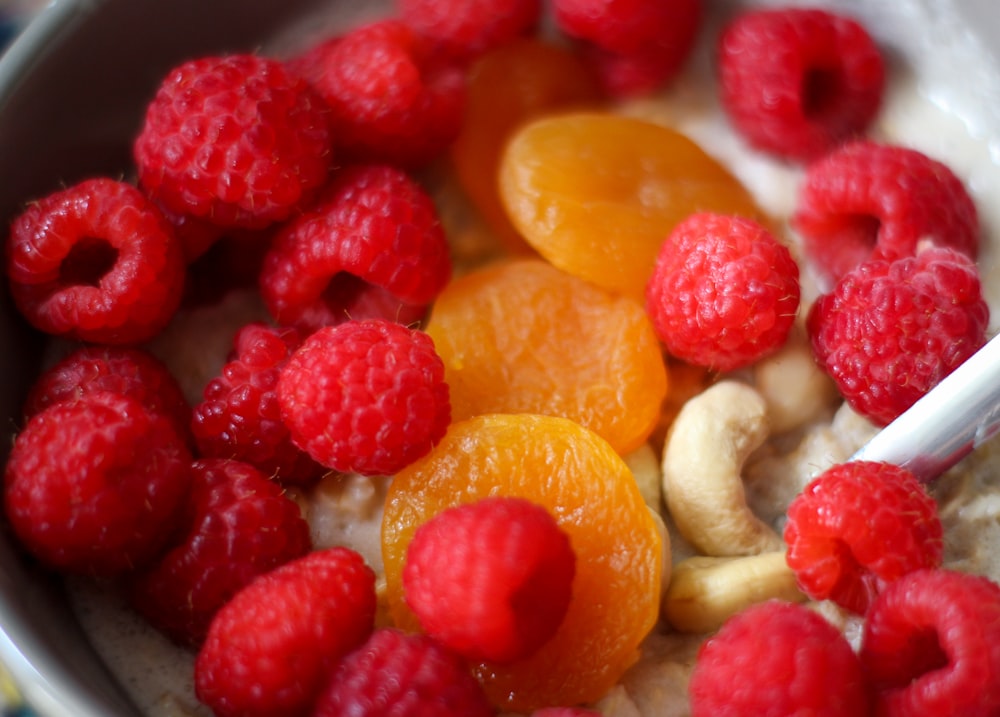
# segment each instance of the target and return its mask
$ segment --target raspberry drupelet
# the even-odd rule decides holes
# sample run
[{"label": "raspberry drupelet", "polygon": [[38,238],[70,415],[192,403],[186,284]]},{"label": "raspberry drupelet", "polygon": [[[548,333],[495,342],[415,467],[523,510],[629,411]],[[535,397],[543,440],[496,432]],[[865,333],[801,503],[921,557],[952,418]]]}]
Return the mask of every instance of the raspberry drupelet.
[{"label": "raspberry drupelet", "polygon": [[845,141],[864,134],[881,108],[886,72],[880,48],[861,24],[848,17],[818,8],[771,8],[746,11],[735,18],[720,34],[717,51],[718,80],[722,107],[738,132],[754,147],[788,160],[799,162],[816,158]]},{"label": "raspberry drupelet", "polygon": [[6,270],[11,294],[18,309],[33,326],[49,334],[82,341],[110,344],[136,344],[153,337],[166,325],[180,304],[184,285],[185,263],[181,246],[164,216],[139,190],[129,184],[105,178],[92,178],[34,201],[13,221],[6,245]]},{"label": "raspberry drupelet", "polygon": [[408,548],[402,576],[406,602],[427,633],[470,661],[508,662],[528,656],[557,631],[569,604],[575,570],[575,554],[567,536],[544,506],[519,498],[496,497],[447,509],[418,528]]},{"label": "raspberry drupelet", "polygon": [[143,125],[134,143],[133,152],[140,183],[148,194],[176,216],[190,215],[223,227],[261,228],[290,217],[326,180],[333,156],[328,114],[324,101],[302,79],[288,72],[280,61],[248,53],[198,58],[179,65],[167,74],[147,108]]},{"label": "raspberry drupelet", "polygon": [[941,566],[943,554],[943,528],[937,513],[937,504],[913,474],[903,468],[890,464],[859,461],[836,465],[818,476],[793,500],[788,509],[784,538],[787,545],[787,563],[795,573],[799,588],[815,600],[830,599],[849,611],[864,616],[875,596],[888,584],[915,570]]},{"label": "raspberry drupelet", "polygon": [[541,0],[398,0],[397,4],[401,20],[433,45],[434,51],[458,61],[467,62],[519,37],[528,35],[540,21],[542,6]]}]

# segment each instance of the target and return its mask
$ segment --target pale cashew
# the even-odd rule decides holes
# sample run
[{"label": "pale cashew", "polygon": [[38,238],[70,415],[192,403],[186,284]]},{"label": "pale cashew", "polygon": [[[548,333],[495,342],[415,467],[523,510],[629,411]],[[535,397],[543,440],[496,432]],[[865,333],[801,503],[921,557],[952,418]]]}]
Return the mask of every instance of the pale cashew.
[{"label": "pale cashew", "polygon": [[671,583],[662,600],[663,615],[672,626],[681,632],[698,633],[714,632],[726,619],[749,606],[772,598],[801,603],[807,598],[797,587],[794,573],[787,565],[784,551],[774,551],[758,555],[743,557],[718,557],[696,556],[682,561],[674,566]]},{"label": "pale cashew", "polygon": [[688,401],[677,416],[668,435],[663,456],[663,493],[670,515],[679,532],[701,553],[712,556],[750,555],[783,549],[783,542],[774,529],[756,517],[747,504],[741,473],[744,460],[767,439],[769,432],[765,400],[753,387],[734,380],[726,380],[715,384]]},{"label": "pale cashew", "polygon": [[650,444],[646,443],[623,457],[635,479],[644,501],[648,507],[657,512],[662,509],[662,496],[661,492],[662,476],[661,463],[656,452]]}]

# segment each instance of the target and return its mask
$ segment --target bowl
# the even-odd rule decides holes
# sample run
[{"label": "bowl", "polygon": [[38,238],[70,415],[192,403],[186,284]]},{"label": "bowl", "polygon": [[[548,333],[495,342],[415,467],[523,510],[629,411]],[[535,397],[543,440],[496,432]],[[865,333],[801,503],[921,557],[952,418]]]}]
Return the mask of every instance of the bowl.
[{"label": "bowl", "polygon": [[[374,5],[326,0],[283,0],[279,2],[236,0],[52,0],[0,58],[0,226],[6,227],[28,198],[44,195],[56,187],[93,174],[120,176],[129,174],[131,140],[139,126],[144,105],[167,70],[182,60],[201,54],[255,49],[262,39],[299,26],[322,6],[338,8],[334,22],[347,22],[354,13],[371,11]],[[0,537],[0,660],[28,705],[41,717],[138,717],[139,711],[96,654],[70,611],[60,581],[25,557],[6,533]],[[0,442],[0,462],[7,460],[11,436],[20,424],[20,407],[41,360],[43,340],[17,316],[0,277],[0,413],[4,418],[4,440]],[[992,0],[955,0],[954,6],[940,0],[926,0],[925,7],[948,6],[947,17],[986,41],[1000,40],[1000,16]],[[837,4],[849,11],[864,7],[862,0],[844,0]],[[1000,142],[1000,120],[989,129]]]}]

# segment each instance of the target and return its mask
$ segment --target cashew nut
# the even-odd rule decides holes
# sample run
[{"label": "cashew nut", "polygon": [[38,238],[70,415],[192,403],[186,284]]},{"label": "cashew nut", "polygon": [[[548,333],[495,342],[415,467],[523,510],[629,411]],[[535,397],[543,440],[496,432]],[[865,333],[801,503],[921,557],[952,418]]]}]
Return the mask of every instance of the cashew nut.
[{"label": "cashew nut", "polygon": [[712,632],[719,628],[727,618],[753,604],[774,598],[803,603],[807,598],[797,587],[794,573],[787,565],[784,551],[774,551],[758,555],[743,557],[718,557],[696,556],[682,561],[674,566],[670,585],[662,600],[662,611],[668,622],[681,632],[698,633]]},{"label": "cashew nut", "polygon": [[742,466],[747,457],[764,442],[769,433],[765,401],[757,391],[748,385],[734,380],[725,380],[713,385],[687,402],[676,418],[668,435],[663,457],[663,493],[669,512],[680,534],[700,552],[712,556],[753,555],[783,548],[783,542],[774,529],[755,516],[748,506],[741,476]]}]

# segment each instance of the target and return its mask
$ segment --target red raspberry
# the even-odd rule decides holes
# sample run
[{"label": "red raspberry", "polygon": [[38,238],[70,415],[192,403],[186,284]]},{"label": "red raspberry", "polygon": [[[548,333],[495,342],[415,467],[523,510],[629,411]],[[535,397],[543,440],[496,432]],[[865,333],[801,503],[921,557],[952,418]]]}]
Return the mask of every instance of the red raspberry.
[{"label": "red raspberry", "polygon": [[433,44],[434,48],[447,56],[466,62],[488,51],[528,33],[535,28],[541,16],[541,0],[467,0],[398,0],[400,18],[418,34]]},{"label": "red raspberry", "polygon": [[450,402],[443,364],[427,334],[385,320],[351,321],[335,327],[326,327],[312,334],[285,364],[278,383],[282,414],[295,442],[321,463],[340,472],[355,472],[367,475],[391,475],[428,452],[442,438],[450,422]]},{"label": "red raspberry", "polygon": [[844,397],[853,408],[876,424],[888,424],[985,344],[989,310],[983,298],[977,267],[967,256],[951,249],[931,248],[897,261],[874,260],[864,263],[843,277],[833,292],[816,300],[807,317],[807,327],[816,361],[835,381]]},{"label": "red raspberry", "polygon": [[103,178],[88,179],[34,202],[12,224],[6,251],[7,274],[15,303],[30,323],[44,332],[83,341],[113,344],[137,343],[153,337],[167,324],[180,303],[184,284],[185,264],[180,244],[161,212],[132,185]]},{"label": "red raspberry", "polygon": [[738,131],[756,148],[792,160],[808,160],[827,152],[841,142],[864,133],[881,108],[886,73],[881,51],[863,26],[851,18],[816,8],[779,8],[744,12],[729,24],[720,35],[717,60],[722,107]]},{"label": "red raspberry", "polygon": [[791,715],[808,714],[817,717],[856,717],[869,714],[869,699],[860,661],[843,635],[819,614],[802,605],[772,600],[752,606],[731,618],[700,649],[688,684],[692,717],[744,717],[748,715]]},{"label": "red raspberry", "polygon": [[311,211],[292,221],[276,236],[272,249],[265,258],[260,279],[261,291],[270,312],[279,322],[299,325],[308,331],[354,319],[381,318],[407,323],[424,315],[428,303],[434,299],[451,277],[452,270],[448,244],[431,197],[403,171],[384,165],[359,165],[342,170],[334,179],[322,199]]},{"label": "red raspberry", "polygon": [[349,653],[364,643],[373,630],[376,604],[375,575],[358,554],[341,546],[314,552],[291,561],[253,580],[218,611],[195,661],[196,695],[219,717],[294,717],[313,714],[312,707],[336,665]]},{"label": "red raspberry", "polygon": [[346,657],[334,673],[331,681],[319,699],[313,712],[313,717],[395,717],[492,717],[495,713],[479,684],[461,659],[427,635],[407,634],[388,627],[375,631],[364,645]]},{"label": "red raspberry", "polygon": [[106,391],[134,398],[150,411],[159,412],[168,418],[179,436],[189,443],[191,410],[176,379],[161,361],[143,349],[132,347],[100,346],[84,346],[73,351],[44,372],[32,386],[24,406],[25,417],[29,418],[56,403],[76,399],[95,392]]},{"label": "red raspberry", "polygon": [[558,630],[569,604],[575,570],[575,554],[567,536],[544,507],[519,498],[499,497],[447,509],[418,528],[407,550],[402,578],[406,603],[416,615],[422,628],[449,648],[472,661],[508,662],[531,655]]},{"label": "red raspberry", "polygon": [[747,218],[700,212],[690,216],[675,227],[662,246],[646,291],[647,309],[658,335],[672,355],[688,362],[724,371],[747,365],[778,348],[786,339],[797,312],[800,294],[797,265],[786,247],[762,226]]},{"label": "red raspberry", "polygon": [[1000,714],[1000,586],[983,577],[940,569],[914,572],[888,587],[873,604],[865,622],[860,658],[876,693],[876,715],[888,717],[985,717]]},{"label": "red raspberry", "polygon": [[56,403],[31,418],[16,438],[5,471],[5,510],[12,527],[24,545],[44,563],[61,570],[105,576],[117,575],[151,559],[164,544],[189,485],[191,455],[166,418],[145,408],[134,398],[109,392],[91,392],[78,399]]},{"label": "red raspberry", "polygon": [[293,443],[288,429],[282,419],[278,393],[278,383],[281,369],[303,339],[295,328],[277,328],[254,322],[238,330],[234,342],[234,352],[217,377],[211,380],[205,388],[202,401],[193,409],[192,428],[200,455],[207,457],[230,458],[251,464],[266,475],[287,484],[309,484],[326,472],[325,468],[314,461]]},{"label": "red raspberry", "polygon": [[155,199],[175,215],[191,215],[224,227],[259,228],[287,218],[325,182],[332,159],[330,129],[325,104],[302,79],[288,73],[279,61],[248,54],[201,58],[184,63],[168,73],[147,109],[144,123],[133,149],[141,185]]},{"label": "red raspberry", "polygon": [[279,486],[248,464],[224,459],[204,459],[193,464],[191,489],[182,508],[171,547],[165,555],[130,581],[129,598],[134,608],[158,629],[180,644],[196,647],[202,643],[212,617],[231,597],[254,578],[291,560],[305,555],[312,547],[309,529],[298,505],[288,497]]},{"label": "red raspberry", "polygon": [[456,137],[461,127],[465,96],[464,76],[461,70],[446,64],[435,64],[431,55],[431,47],[400,21],[386,20],[357,28],[344,35],[321,42],[289,62],[289,67],[310,82],[331,108],[335,147],[340,154],[355,161],[376,161],[412,168],[422,166],[441,155]]},{"label": "red raspberry", "polygon": [[788,509],[784,538],[787,545],[787,563],[795,573],[799,587],[814,600],[828,599],[857,614],[864,615],[872,600],[886,585],[915,570],[940,566],[943,555],[942,525],[937,513],[937,504],[913,474],[903,468],[890,464],[859,461],[834,466],[815,479],[793,500]]},{"label": "red raspberry", "polygon": [[870,258],[892,260],[916,254],[919,243],[928,239],[939,245],[952,247],[976,259],[980,229],[976,206],[962,183],[947,166],[915,150],[867,141],[850,142],[810,165],[803,180],[792,224],[803,237],[804,250],[818,272],[830,282],[834,282],[854,267]]}]

